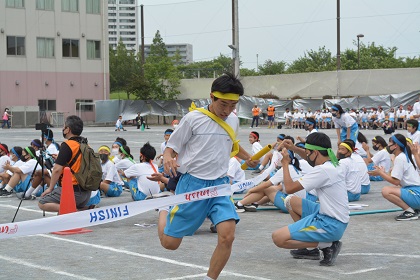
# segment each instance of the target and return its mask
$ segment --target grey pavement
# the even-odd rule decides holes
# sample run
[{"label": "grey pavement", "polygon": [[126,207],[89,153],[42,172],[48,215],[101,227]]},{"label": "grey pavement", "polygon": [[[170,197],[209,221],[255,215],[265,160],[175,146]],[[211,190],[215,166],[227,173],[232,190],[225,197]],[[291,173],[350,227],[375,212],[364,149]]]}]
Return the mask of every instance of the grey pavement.
[{"label": "grey pavement", "polygon": [[[92,233],[64,236],[47,234],[3,240],[0,244],[0,279],[188,279],[202,279],[206,273],[211,255],[217,241],[217,235],[209,231],[210,222],[206,221],[193,237],[185,237],[179,249],[175,251],[169,251],[161,248],[157,234],[157,212],[150,211],[125,220],[92,227]],[[277,210],[262,211],[239,213],[241,220],[236,229],[236,237],[230,259],[219,279],[306,279],[310,278],[333,279],[419,279],[420,267],[420,250],[419,241],[420,221],[397,222],[393,219],[399,212],[352,216],[348,227],[342,239],[343,247],[334,267],[320,267],[317,261],[292,259],[288,250],[278,248],[272,243],[271,232],[292,222],[291,218]],[[88,137],[90,145],[96,149],[103,144],[111,145],[116,136],[123,136],[127,141],[136,160],[139,156],[139,148],[148,141],[159,150],[164,130],[170,126],[154,126],[142,132],[133,127],[128,127],[126,132],[115,132],[113,127],[85,127],[84,136]],[[33,129],[13,129],[0,131],[0,142],[5,143],[10,147],[15,145],[26,146],[33,138],[40,138],[40,132]],[[368,205],[363,211],[398,208],[381,197],[381,187],[390,184],[382,182],[373,182],[370,193],[362,196],[359,203]],[[294,136],[305,136],[305,131],[288,129],[269,129],[262,127],[254,129],[259,131],[262,145],[273,143],[280,132]],[[11,222],[19,202],[16,197],[0,198],[0,224]],[[37,206],[37,201],[24,201],[17,215],[16,221],[22,221],[43,218],[43,214]],[[122,196],[117,198],[103,198],[100,207],[132,201],[129,192],[123,192]],[[248,133],[252,130],[245,126],[240,129],[239,138],[245,149],[250,150],[251,146],[248,142]],[[336,147],[337,136],[335,130],[321,130],[331,137],[333,146]],[[362,130],[369,140],[376,135],[383,135],[382,131]],[[58,142],[62,141],[61,128],[52,128]],[[247,179],[252,175],[247,170]],[[235,194],[235,198],[243,196]]]}]

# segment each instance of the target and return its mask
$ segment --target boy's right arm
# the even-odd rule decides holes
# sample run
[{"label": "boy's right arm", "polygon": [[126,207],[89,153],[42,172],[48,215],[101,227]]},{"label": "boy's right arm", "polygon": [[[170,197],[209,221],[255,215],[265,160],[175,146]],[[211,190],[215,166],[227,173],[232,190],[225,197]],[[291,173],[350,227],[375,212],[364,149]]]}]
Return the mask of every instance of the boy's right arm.
[{"label": "boy's right arm", "polygon": [[163,155],[163,159],[164,173],[170,176],[171,177],[176,177],[177,173],[177,169],[179,166],[174,158],[176,157],[176,153],[175,152],[172,148],[168,147],[166,147]]}]

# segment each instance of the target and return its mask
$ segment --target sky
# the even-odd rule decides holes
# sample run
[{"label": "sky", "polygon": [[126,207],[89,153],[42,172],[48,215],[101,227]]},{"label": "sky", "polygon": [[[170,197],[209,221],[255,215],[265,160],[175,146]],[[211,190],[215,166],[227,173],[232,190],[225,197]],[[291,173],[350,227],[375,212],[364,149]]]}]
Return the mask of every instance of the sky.
[{"label": "sky", "polygon": [[[337,0],[239,0],[239,51],[243,68],[255,69],[267,60],[291,62],[303,56],[305,52],[325,46],[335,56],[337,52]],[[194,61],[212,60],[221,54],[231,56],[232,52],[228,45],[232,44],[232,0],[138,0],[138,5],[144,4],[145,44],[151,44],[156,31],[159,30],[165,43],[188,43],[193,45],[193,55]],[[386,47],[398,47],[396,57],[409,57],[420,56],[420,0],[340,0],[341,32],[340,48],[342,53],[345,49],[357,49],[357,34],[364,34],[360,42],[366,44],[374,43]]]}]

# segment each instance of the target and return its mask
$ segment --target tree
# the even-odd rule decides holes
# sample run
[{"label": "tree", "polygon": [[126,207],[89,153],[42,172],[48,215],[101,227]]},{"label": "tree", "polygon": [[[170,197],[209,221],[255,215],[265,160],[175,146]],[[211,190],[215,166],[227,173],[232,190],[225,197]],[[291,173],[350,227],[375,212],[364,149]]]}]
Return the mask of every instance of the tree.
[{"label": "tree", "polygon": [[[167,50],[159,31],[159,29],[156,33],[151,46],[149,55],[146,60],[144,67],[144,75],[145,81],[140,82],[140,84],[144,83],[150,91],[151,99],[166,100],[174,99],[181,93],[178,89],[180,84],[181,74],[175,65],[173,60],[169,57]],[[178,59],[175,55],[174,60]]]},{"label": "tree", "polygon": [[241,68],[240,70],[241,76],[257,76],[260,74],[254,70],[255,69]]},{"label": "tree", "polygon": [[258,71],[260,75],[270,75],[281,74],[285,73],[286,65],[287,65],[286,62],[282,61],[274,62],[273,61],[269,59],[270,60],[266,60],[263,65],[258,66]]},{"label": "tree", "polygon": [[222,54],[218,57],[210,61],[193,62],[187,65],[183,65],[179,67],[179,71],[180,70],[184,78],[213,78],[221,75],[226,72],[232,72],[232,58],[226,56]]},{"label": "tree", "polygon": [[304,56],[299,58],[291,63],[286,72],[289,73],[318,72],[325,71],[331,71],[337,68],[336,67],[335,58],[333,58],[330,51],[326,50],[325,46],[319,48],[318,51],[311,50],[304,54]]}]

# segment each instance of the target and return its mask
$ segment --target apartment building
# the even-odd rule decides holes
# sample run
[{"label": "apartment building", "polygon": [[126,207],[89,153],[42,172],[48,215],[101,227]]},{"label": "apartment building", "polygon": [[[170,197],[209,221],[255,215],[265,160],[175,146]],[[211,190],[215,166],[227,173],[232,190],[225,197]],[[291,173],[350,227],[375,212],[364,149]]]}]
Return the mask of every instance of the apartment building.
[{"label": "apartment building", "polygon": [[115,49],[119,41],[121,39],[127,50],[132,50],[136,52],[138,51],[138,38],[139,30],[138,9],[137,0],[108,0],[108,27],[109,41],[110,47]]},{"label": "apartment building", "polygon": [[[193,46],[190,44],[165,44],[166,48],[168,52],[168,56],[171,57],[175,55],[177,51],[179,52],[181,59],[181,63],[186,64],[192,63],[193,61]],[[145,58],[147,58],[150,52],[150,44],[145,44]]]},{"label": "apartment building", "polygon": [[30,126],[37,122],[40,118],[59,125],[60,120],[54,118],[58,116],[62,119],[71,114],[76,114],[86,121],[94,121],[94,101],[108,99],[109,95],[108,37],[107,24],[107,2],[98,0],[0,0],[0,107],[3,112],[5,107],[11,108],[13,116],[12,124],[16,126]]}]

